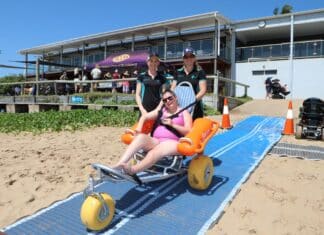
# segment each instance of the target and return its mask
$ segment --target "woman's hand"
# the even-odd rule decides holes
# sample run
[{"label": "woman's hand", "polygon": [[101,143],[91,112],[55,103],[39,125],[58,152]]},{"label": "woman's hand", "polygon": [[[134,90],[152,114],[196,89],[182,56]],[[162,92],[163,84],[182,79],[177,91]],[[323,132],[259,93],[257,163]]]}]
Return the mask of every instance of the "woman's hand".
[{"label": "woman's hand", "polygon": [[172,119],[170,118],[165,118],[167,119],[162,119],[161,122],[165,125],[172,126]]},{"label": "woman's hand", "polygon": [[141,116],[145,116],[147,113],[147,111],[143,108],[144,109],[140,109],[141,115]]},{"label": "woman's hand", "polygon": [[141,133],[141,130],[137,128],[135,129],[134,130],[134,135],[139,135],[137,134]]}]

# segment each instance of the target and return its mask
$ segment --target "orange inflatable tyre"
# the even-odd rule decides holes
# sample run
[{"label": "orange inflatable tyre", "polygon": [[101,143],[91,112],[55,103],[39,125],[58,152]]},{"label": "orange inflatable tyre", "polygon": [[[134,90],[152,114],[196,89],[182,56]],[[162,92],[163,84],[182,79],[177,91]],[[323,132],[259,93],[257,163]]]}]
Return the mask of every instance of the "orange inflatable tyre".
[{"label": "orange inflatable tyre", "polygon": [[206,118],[199,118],[194,121],[193,126],[191,130],[185,137],[181,138],[180,139],[177,148],[178,152],[182,154],[187,156],[191,156],[197,153],[202,153],[204,149],[205,146],[210,138],[215,134],[219,127],[219,123],[213,120]]},{"label": "orange inflatable tyre", "polygon": [[[135,130],[137,126],[137,123],[130,127],[132,128],[126,130],[125,132],[121,137],[122,142],[126,144],[130,144],[133,140],[135,133],[134,129]],[[151,133],[152,130],[155,122],[155,120],[146,120],[142,128],[141,133],[147,134]]]}]

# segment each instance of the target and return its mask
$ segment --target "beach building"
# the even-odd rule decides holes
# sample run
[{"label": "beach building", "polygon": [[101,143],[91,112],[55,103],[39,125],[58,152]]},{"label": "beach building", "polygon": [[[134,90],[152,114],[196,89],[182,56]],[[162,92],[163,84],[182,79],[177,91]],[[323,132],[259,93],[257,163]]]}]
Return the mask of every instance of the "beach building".
[{"label": "beach building", "polygon": [[[232,21],[218,12],[214,12],[174,19],[142,25],[114,31],[95,34],[52,43],[21,50],[20,54],[24,55],[26,66],[26,75],[31,73],[29,61],[32,55],[54,64],[41,65],[40,72],[47,78],[58,73],[60,69],[55,64],[63,64],[74,66],[82,67],[89,64],[93,64],[102,60],[110,55],[117,53],[123,54],[132,51],[148,51],[158,53],[164,61],[177,67],[181,66],[183,48],[190,46],[195,50],[199,63],[203,67],[207,74],[215,74],[250,86],[248,95],[254,98],[265,98],[264,80],[268,77],[280,79],[282,85],[286,84],[291,91],[293,98],[323,97],[324,83],[324,8],[315,10],[236,21]],[[243,88],[237,87],[233,89],[226,89],[227,95],[243,96]]]}]

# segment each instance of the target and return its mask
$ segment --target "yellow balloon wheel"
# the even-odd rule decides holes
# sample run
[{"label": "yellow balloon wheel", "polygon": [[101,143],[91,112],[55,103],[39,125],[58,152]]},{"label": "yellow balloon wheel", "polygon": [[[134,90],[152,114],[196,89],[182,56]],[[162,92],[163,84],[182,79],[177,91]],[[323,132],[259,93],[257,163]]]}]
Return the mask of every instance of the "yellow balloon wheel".
[{"label": "yellow balloon wheel", "polygon": [[191,160],[188,171],[188,182],[190,186],[194,189],[200,190],[204,190],[208,188],[211,183],[213,176],[214,172],[214,168],[212,160],[209,157],[201,155]]},{"label": "yellow balloon wheel", "polygon": [[112,197],[109,195],[105,193],[100,193],[101,196],[103,200],[100,200],[99,196],[95,194],[93,194],[89,195],[83,203],[81,209],[80,214],[81,220],[86,227],[92,230],[98,231],[103,229],[107,227],[110,223],[113,218],[115,211],[115,203]]}]

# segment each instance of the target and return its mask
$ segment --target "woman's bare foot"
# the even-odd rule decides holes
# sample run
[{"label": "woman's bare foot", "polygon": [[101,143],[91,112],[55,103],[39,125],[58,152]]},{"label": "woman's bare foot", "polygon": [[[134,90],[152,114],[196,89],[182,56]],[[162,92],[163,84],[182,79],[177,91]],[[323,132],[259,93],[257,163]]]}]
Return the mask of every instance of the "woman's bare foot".
[{"label": "woman's bare foot", "polygon": [[123,163],[119,163],[121,164],[116,164],[111,167],[112,169],[119,170],[123,169]]},{"label": "woman's bare foot", "polygon": [[125,172],[126,173],[130,175],[133,175],[134,173],[132,169],[132,166],[131,165],[127,163],[124,163],[120,166],[122,166],[122,168]]}]

